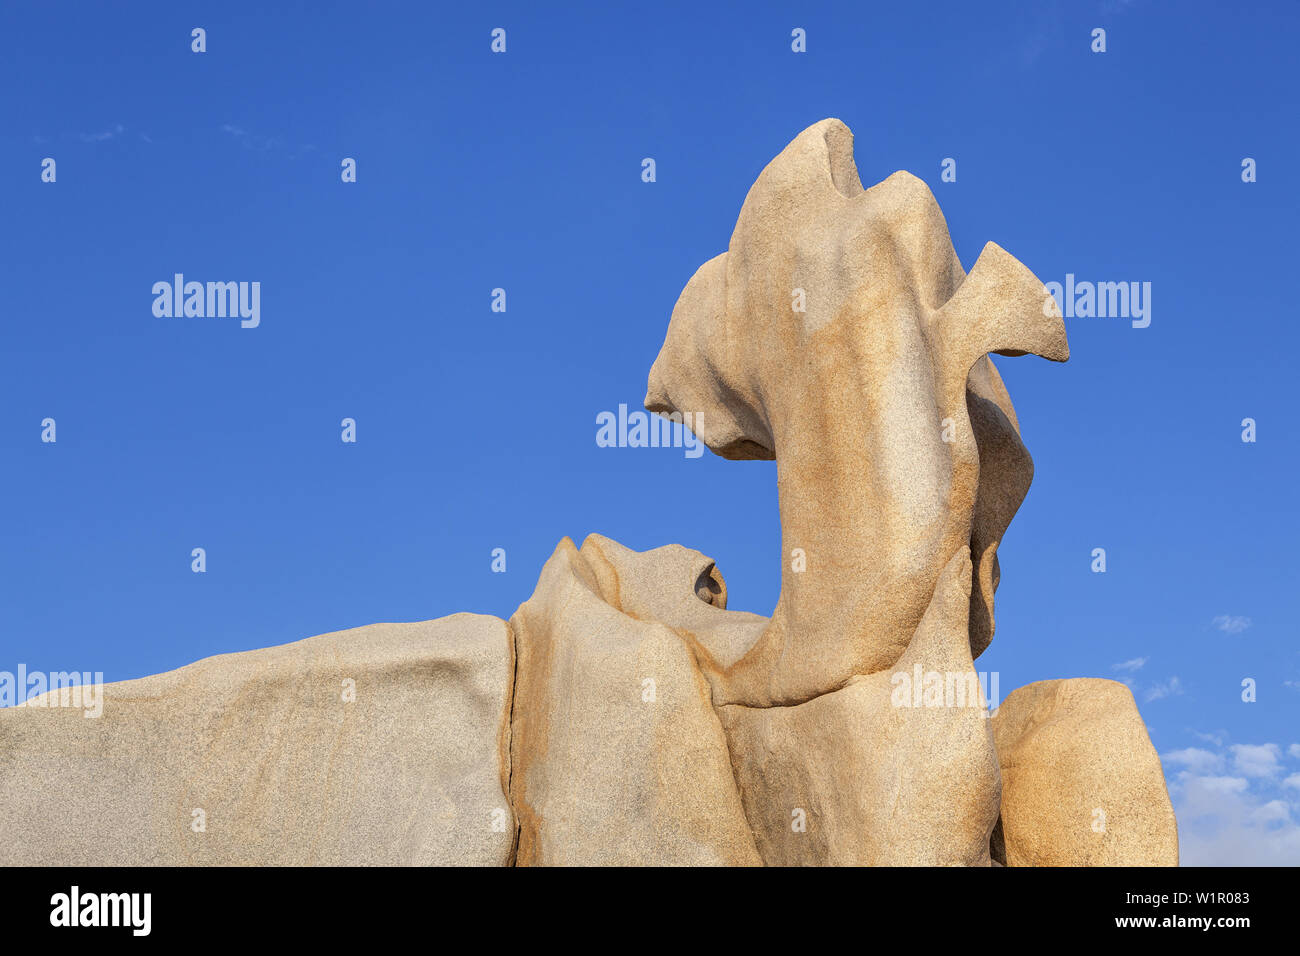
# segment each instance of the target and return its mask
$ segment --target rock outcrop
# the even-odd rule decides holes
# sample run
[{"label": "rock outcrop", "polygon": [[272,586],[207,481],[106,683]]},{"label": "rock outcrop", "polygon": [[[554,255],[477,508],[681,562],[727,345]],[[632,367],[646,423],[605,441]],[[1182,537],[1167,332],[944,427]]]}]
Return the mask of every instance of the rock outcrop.
[{"label": "rock outcrop", "polygon": [[532,595],[508,621],[464,614],[420,624],[375,625],[264,650],[209,659],[165,675],[108,686],[102,718],[32,705],[0,711],[0,823],[2,863],[690,865],[1064,865],[1177,864],[1177,830],[1159,762],[1128,690],[1108,680],[1047,681],[1014,692],[991,719],[974,661],[993,639],[999,544],[1034,475],[1009,396],[989,353],[1068,359],[1062,316],[1039,279],[992,242],[966,274],[930,189],[904,171],[864,190],[854,165],[851,132],[835,119],[807,128],[765,168],[747,195],[726,252],[703,264],[682,292],[648,382],[647,409],[686,420],[712,451],[728,459],[776,459],[782,536],[782,591],[772,618],[727,609],[725,580],[709,557],[674,544],[639,554],[599,535],[558,544]]},{"label": "rock outcrop", "polygon": [[164,674],[104,686],[103,714],[95,719],[39,698],[0,713],[0,865],[505,865],[512,860],[516,828],[506,790],[509,773],[508,733],[513,664],[509,627],[497,617],[461,614],[418,624],[376,624],[261,650],[212,657]]},{"label": "rock outcrop", "polygon": [[[903,171],[864,191],[854,166],[851,134],[841,122],[828,119],[805,130],[762,172],[746,198],[727,252],[705,263],[689,282],[673,313],[665,343],[650,372],[646,404],[653,411],[699,415],[701,440],[723,458],[776,458],[784,556],[781,596],[768,629],[742,662],[712,677],[718,702],[762,706],[798,703],[841,686],[853,676],[884,671],[901,657],[930,603],[941,571],[959,550],[969,546],[974,561],[970,642],[975,656],[991,641],[998,544],[1032,479],[1032,462],[1019,439],[1014,410],[987,352],[1035,353],[1063,362],[1069,354],[1057,305],[1027,268],[990,242],[967,277],[952,246],[944,218],[925,183]],[[791,554],[806,557],[807,571],[794,570]]]},{"label": "rock outcrop", "polygon": [[688,640],[666,623],[644,615],[651,609],[637,589],[650,585],[657,601],[714,610],[697,596],[694,586],[711,561],[678,545],[638,554],[593,534],[579,551],[566,537],[543,569],[536,591],[510,620],[516,639],[517,669],[512,737],[511,795],[520,818],[519,864],[533,864],[716,864],[753,865],[761,862],[740,799],[720,721]]},{"label": "rock outcrop", "polygon": [[1008,866],[1052,866],[1177,865],[1178,857],[1177,831],[1160,764],[1128,687],[1115,681],[1096,679],[1038,681],[1016,690],[1003,702],[992,721],[1003,783],[1000,825],[994,839],[994,857]]},{"label": "rock outcrop", "polygon": [[895,674],[934,673],[975,678],[964,624],[969,612],[971,563],[964,549],[949,562],[914,639],[894,671],[853,677],[845,686],[800,704],[768,707],[720,706],[749,817],[767,864],[939,865],[990,865],[990,839],[999,807],[998,756],[976,685],[965,679],[961,686],[974,694],[970,701],[927,700],[895,679]]}]

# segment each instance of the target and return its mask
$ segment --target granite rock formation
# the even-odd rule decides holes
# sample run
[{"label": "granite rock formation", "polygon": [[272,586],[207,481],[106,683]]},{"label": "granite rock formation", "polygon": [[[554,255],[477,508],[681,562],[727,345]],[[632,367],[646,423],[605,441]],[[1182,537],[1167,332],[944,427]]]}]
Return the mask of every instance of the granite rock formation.
[{"label": "granite rock formation", "polygon": [[513,644],[506,622],[484,615],[458,614],[422,623],[380,624],[319,636],[282,646],[209,658],[168,673],[104,686],[103,715],[89,719],[77,708],[47,706],[50,694],[0,713],[0,865],[399,865],[508,864],[514,856],[515,822],[506,792],[509,776],[508,740]]},{"label": "granite rock formation", "polygon": [[727,609],[726,582],[710,558],[676,544],[638,553],[600,536],[560,541],[531,596],[508,621],[466,613],[421,624],[382,624],[199,662],[171,673],[107,686],[101,718],[32,701],[0,713],[0,864],[355,864],[1082,865],[1177,864],[1177,830],[1160,765],[1127,688],[1093,679],[1036,682],[1011,694],[990,720],[973,662],[992,641],[1000,539],[1028,490],[1034,468],[991,354],[1068,359],[1064,322],[1040,280],[992,242],[965,273],[930,189],[904,171],[864,190],[854,164],[851,132],[835,119],[807,128],[764,169],[747,196],[726,252],[703,264],[682,292],[648,382],[646,408],[669,416],[686,412],[699,438],[724,459],[776,459],[782,532],[783,587],[772,618]]}]

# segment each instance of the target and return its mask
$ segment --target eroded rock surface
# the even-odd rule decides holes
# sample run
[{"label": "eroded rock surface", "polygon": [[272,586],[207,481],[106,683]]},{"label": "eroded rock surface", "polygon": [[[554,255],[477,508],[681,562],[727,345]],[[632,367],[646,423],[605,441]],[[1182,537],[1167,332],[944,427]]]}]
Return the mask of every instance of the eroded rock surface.
[{"label": "eroded rock surface", "polygon": [[415,624],[379,624],[328,634],[282,646],[209,658],[165,674],[104,686],[103,716],[88,719],[80,709],[39,706],[40,700],[0,711],[0,865],[505,865],[511,861],[516,826],[507,796],[509,711],[512,677],[511,640],[505,621],[481,615],[459,614]]},{"label": "eroded rock surface", "polygon": [[[989,865],[989,839],[999,811],[999,774],[992,733],[980,697],[964,625],[969,609],[971,566],[965,550],[951,560],[913,641],[893,670],[853,678],[845,687],[797,705],[754,708],[732,704],[720,707],[749,816],[765,863],[783,865]],[[913,684],[913,674],[952,675],[954,695],[924,695],[924,681]]]},{"label": "eroded rock surface", "polygon": [[[864,191],[853,162],[852,135],[839,120],[825,120],[804,131],[765,168],[747,195],[727,251],[703,265],[684,289],[649,377],[646,406],[662,413],[690,413],[702,440],[722,457],[777,459],[783,550],[782,594],[767,631],[737,665],[711,677],[717,701],[758,706],[799,703],[891,666],[903,654],[931,600],[940,572],[960,549],[970,546],[974,560],[970,643],[977,656],[991,640],[997,544],[1029,485],[1033,465],[1019,438],[1014,410],[987,353],[1037,354],[1062,362],[1069,354],[1060,313],[1041,282],[1009,254],[990,242],[967,277],[956,255],[942,213],[925,183],[903,171]],[[792,570],[795,550],[806,555],[807,573]],[[980,469],[997,482],[986,489]]]},{"label": "eroded rock surface", "polygon": [[731,771],[726,740],[689,642],[664,623],[636,616],[682,605],[716,611],[696,594],[695,585],[711,561],[678,545],[638,554],[593,534],[579,551],[566,537],[543,569],[535,593],[512,617],[518,660],[513,723],[511,794],[520,819],[519,865],[756,864],[760,862]]},{"label": "eroded rock surface", "polygon": [[1178,865],[1177,826],[1159,760],[1129,689],[1116,681],[1084,678],[1036,682],[1016,690],[1003,701],[992,723],[1004,783],[997,851],[1000,861],[1012,866],[1047,866]]},{"label": "eroded rock surface", "polygon": [[[704,263],[683,289],[648,381],[647,408],[685,416],[711,450],[728,459],[776,458],[782,535],[782,590],[772,618],[727,610],[726,581],[708,557],[675,544],[639,553],[594,534],[578,548],[564,538],[510,622],[473,615],[344,631],[277,648],[209,659],[168,674],[109,686],[102,719],[86,720],[79,711],[25,707],[0,712],[0,863],[816,864],[1041,865],[1176,864],[1177,831],[1158,760],[1128,690],[1107,680],[1048,681],[1018,690],[988,719],[973,662],[992,640],[1000,542],[1034,475],[1010,398],[989,354],[1069,357],[1057,304],[1025,266],[991,242],[966,274],[930,189],[905,171],[863,189],[847,127],[833,118],[807,128],[768,165],[748,193],[726,252]],[[343,700],[344,681],[355,680],[356,701]]]}]

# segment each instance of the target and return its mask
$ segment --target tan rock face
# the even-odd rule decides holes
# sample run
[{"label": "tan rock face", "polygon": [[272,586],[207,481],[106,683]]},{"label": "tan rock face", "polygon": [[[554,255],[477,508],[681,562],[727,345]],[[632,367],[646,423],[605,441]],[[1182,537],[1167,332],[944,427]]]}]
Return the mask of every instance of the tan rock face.
[{"label": "tan rock face", "polygon": [[[1110,714],[1109,745],[1077,743],[1073,731],[1098,731],[1096,707],[1113,694],[1062,692],[1045,709],[1062,732],[1012,745],[1009,730],[999,736],[1000,772],[988,720],[973,707],[898,708],[892,679],[910,670],[975,677],[972,662],[992,640],[998,545],[1034,474],[1010,399],[987,353],[1069,358],[1060,312],[1029,270],[993,243],[988,243],[969,275],[961,268],[934,197],[920,180],[901,172],[864,191],[853,163],[851,133],[838,121],[828,119],[804,131],[765,169],[746,197],[727,252],[704,264],[684,289],[649,377],[646,406],[653,411],[686,413],[707,445],[722,457],[777,459],[783,544],[783,592],[770,624],[739,657],[701,657],[728,735],[745,809],[767,863],[990,863],[985,841],[998,815],[1002,777],[1012,771],[996,841],[1002,863],[1080,858],[1060,813],[1103,793],[1124,810],[1125,824],[1095,857],[1096,862],[1167,862],[1177,835],[1159,767],[1131,700]],[[1063,762],[1073,769],[1062,781],[1070,799],[1053,803],[1044,784]]]},{"label": "tan rock face", "polygon": [[[1007,394],[985,353],[1037,353],[1062,362],[1068,355],[1062,320],[1040,281],[997,246],[989,243],[967,278],[952,247],[944,218],[925,184],[903,171],[863,191],[852,158],[852,136],[842,123],[828,119],[804,131],[763,171],[746,198],[727,252],[700,267],[674,309],[666,341],[650,372],[646,404],[652,411],[700,413],[700,438],[724,458],[777,458],[784,561],[781,598],[767,631],[743,659],[712,678],[716,701],[761,706],[801,702],[893,665],[906,649],[931,600],[940,572],[959,550],[970,545],[975,559],[971,646],[977,655],[991,639],[996,544],[1028,487],[1032,471]],[[807,571],[793,570],[795,549],[806,556]],[[981,493],[981,466],[997,484]]]},{"label": "tan rock face", "polygon": [[697,597],[696,584],[713,562],[677,545],[640,555],[593,534],[578,551],[566,537],[544,567],[535,593],[510,619],[518,650],[513,722],[511,793],[520,821],[518,865],[752,865],[760,862],[732,775],[726,742],[689,642],[664,623],[635,616],[695,603],[705,612],[724,614]]},{"label": "tan rock face", "polygon": [[[27,705],[0,711],[0,865],[506,865],[512,857],[516,826],[505,788],[509,773],[507,740],[512,668],[510,636],[505,621],[480,615],[459,614],[419,624],[379,624],[321,636],[278,647],[210,658],[169,673],[104,686],[103,716],[87,719],[81,710]],[[345,699],[352,681],[356,699]]]},{"label": "tan rock face", "polygon": [[1127,686],[1099,678],[1042,681],[1020,688],[1005,698],[992,722],[1003,782],[999,856],[1009,866],[1051,866],[1178,865],[1178,848],[1176,824],[1159,759]]},{"label": "tan rock face", "polygon": [[420,624],[374,625],[270,649],[209,659],[178,671],[107,687],[103,718],[30,706],[0,712],[0,864],[812,864],[1043,865],[1176,864],[1176,827],[1158,760],[1128,690],[1108,680],[1049,681],[1019,689],[988,719],[973,661],[991,641],[1000,540],[1030,486],[1033,471],[1008,394],[987,353],[1067,359],[1065,332],[1055,304],[1027,268],[990,242],[966,275],[929,189],[905,172],[863,190],[844,124],[828,119],[804,131],[764,170],[746,198],[727,251],[703,265],[683,290],[648,381],[648,408],[689,414],[698,436],[724,458],[776,458],[783,542],[782,593],[772,618],[728,610],[726,582],[708,557],[675,544],[639,553],[594,534],[578,549],[566,537],[544,567],[535,591],[509,621],[464,614]]},{"label": "tan rock face", "polygon": [[[964,625],[969,609],[971,563],[964,548],[949,564],[914,639],[893,670],[854,678],[845,687],[798,705],[755,708],[732,704],[720,707],[749,818],[765,863],[784,865],[990,865],[989,839],[999,812],[999,772],[990,725],[981,701]],[[937,691],[926,692],[925,675],[940,674]]]}]

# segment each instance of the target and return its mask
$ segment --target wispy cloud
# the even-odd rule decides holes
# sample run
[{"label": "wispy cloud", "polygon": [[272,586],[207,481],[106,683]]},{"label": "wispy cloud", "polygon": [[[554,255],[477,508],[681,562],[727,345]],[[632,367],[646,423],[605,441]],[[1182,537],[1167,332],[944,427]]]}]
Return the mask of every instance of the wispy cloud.
[{"label": "wispy cloud", "polygon": [[283,150],[287,145],[292,150],[286,154],[288,159],[296,159],[300,154],[312,152],[316,149],[315,144],[302,144],[296,147],[292,147],[279,137],[267,136],[251,131],[234,124],[227,123],[222,125],[221,130],[239,143],[245,148],[261,152],[276,150]]},{"label": "wispy cloud", "polygon": [[1219,630],[1227,634],[1233,635],[1241,633],[1248,629],[1253,623],[1251,618],[1237,615],[1217,615],[1210,623]]},{"label": "wispy cloud", "polygon": [[[1277,783],[1282,748],[1278,744],[1238,745],[1215,751],[1192,747],[1161,754],[1168,769],[1168,783],[1179,825],[1180,861],[1183,865],[1297,865],[1300,861],[1300,773],[1292,774]],[[1286,752],[1300,758],[1300,745],[1292,745]],[[1217,735],[1196,734],[1203,739]],[[1230,763],[1233,772],[1223,772]]]},{"label": "wispy cloud", "polygon": [[1146,692],[1144,698],[1146,702],[1150,702],[1173,696],[1181,695],[1184,690],[1179,676],[1172,676],[1165,682],[1152,685]]},{"label": "wispy cloud", "polygon": [[1253,778],[1274,778],[1281,769],[1280,760],[1281,748],[1273,742],[1261,745],[1234,745],[1229,748],[1233,756],[1234,768],[1241,775]]},{"label": "wispy cloud", "polygon": [[277,148],[281,144],[278,139],[251,132],[239,126],[227,123],[222,125],[221,130],[233,138],[246,148],[259,151],[265,151]]},{"label": "wispy cloud", "polygon": [[117,123],[109,129],[95,133],[83,133],[78,137],[84,142],[92,143],[95,142],[101,142],[113,139],[123,134],[126,130],[123,124]]},{"label": "wispy cloud", "polygon": [[1111,665],[1113,670],[1124,672],[1135,672],[1143,667],[1149,659],[1149,657],[1139,657]]},{"label": "wispy cloud", "polygon": [[1225,760],[1221,755],[1201,748],[1190,747],[1185,749],[1171,751],[1162,755],[1163,759],[1168,762],[1184,768],[1190,772],[1198,774],[1208,774],[1221,770]]}]

